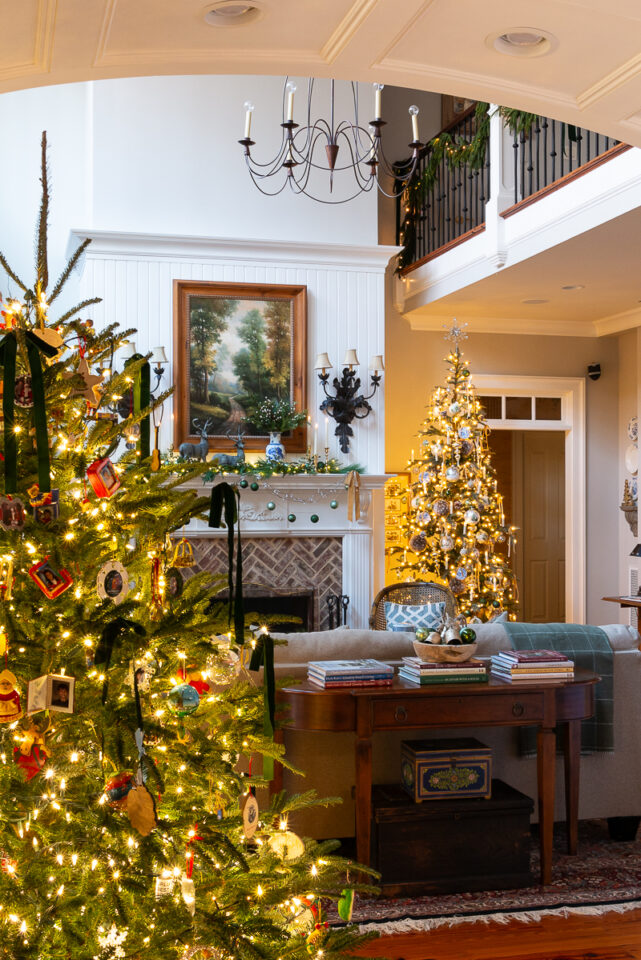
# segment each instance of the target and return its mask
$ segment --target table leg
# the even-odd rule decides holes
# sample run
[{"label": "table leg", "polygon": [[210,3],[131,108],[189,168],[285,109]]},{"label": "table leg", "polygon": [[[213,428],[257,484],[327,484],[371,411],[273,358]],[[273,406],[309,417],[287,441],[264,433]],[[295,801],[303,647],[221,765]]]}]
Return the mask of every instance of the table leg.
[{"label": "table leg", "polygon": [[541,866],[541,884],[547,884],[551,883],[554,815],[555,781],[555,754],[556,740],[554,728],[539,727],[537,735],[537,756],[538,802]]},{"label": "table leg", "polygon": [[566,815],[567,845],[568,853],[573,855],[577,853],[580,758],[581,728],[581,720],[572,720],[565,723],[563,731]]},{"label": "table leg", "polygon": [[357,737],[355,751],[355,822],[357,861],[365,865],[370,865],[371,798],[372,770],[372,747],[371,738],[363,738]]}]

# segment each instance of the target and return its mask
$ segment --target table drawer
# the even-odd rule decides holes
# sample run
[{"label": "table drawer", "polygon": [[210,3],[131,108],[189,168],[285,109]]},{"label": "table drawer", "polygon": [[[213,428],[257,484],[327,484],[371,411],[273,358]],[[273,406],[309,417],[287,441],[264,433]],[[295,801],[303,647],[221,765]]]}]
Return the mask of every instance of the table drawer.
[{"label": "table drawer", "polygon": [[486,724],[526,724],[539,722],[544,717],[544,694],[540,692],[510,691],[509,695],[485,693],[475,697],[441,696],[430,698],[401,698],[393,700],[379,700],[373,702],[373,729],[388,729],[405,727],[439,726],[469,726],[475,723]]}]

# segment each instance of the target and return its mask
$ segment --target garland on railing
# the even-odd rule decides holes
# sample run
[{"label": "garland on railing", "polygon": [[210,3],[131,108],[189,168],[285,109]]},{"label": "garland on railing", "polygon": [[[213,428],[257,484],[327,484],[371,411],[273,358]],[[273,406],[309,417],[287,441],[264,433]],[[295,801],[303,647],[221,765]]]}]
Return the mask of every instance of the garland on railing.
[{"label": "garland on railing", "polygon": [[[422,173],[409,182],[401,200],[404,206],[404,217],[400,227],[399,240],[403,247],[398,259],[396,272],[415,262],[416,240],[416,225],[420,209],[436,182],[443,158],[451,170],[466,166],[473,170],[480,170],[485,162],[490,131],[489,103],[478,102],[475,109],[476,131],[470,140],[445,131],[428,142],[424,150],[428,160]],[[513,134],[528,134],[536,118],[535,114],[499,106],[498,110],[505,124]]]}]

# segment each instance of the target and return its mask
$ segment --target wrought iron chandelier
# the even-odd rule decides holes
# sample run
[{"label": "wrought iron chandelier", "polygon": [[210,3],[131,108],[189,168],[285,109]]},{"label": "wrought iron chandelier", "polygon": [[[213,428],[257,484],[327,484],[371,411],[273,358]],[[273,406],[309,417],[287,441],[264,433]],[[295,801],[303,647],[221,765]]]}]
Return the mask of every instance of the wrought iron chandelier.
[{"label": "wrought iron chandelier", "polygon": [[[419,108],[414,105],[409,107],[412,128],[411,155],[408,160],[392,163],[384,156],[381,140],[382,127],[387,123],[381,118],[381,96],[384,84],[374,83],[374,119],[369,122],[367,130],[359,121],[358,86],[351,82],[355,119],[335,121],[335,80],[330,80],[330,105],[329,118],[312,119],[313,78],[308,81],[306,123],[302,126],[294,120],[295,83],[286,77],[282,97],[281,143],[276,155],[267,163],[258,163],[252,156],[250,150],[256,143],[251,138],[251,126],[254,103],[245,101],[245,136],[238,142],[243,146],[248,171],[256,187],[265,195],[278,195],[288,186],[295,193],[303,194],[319,202],[333,204],[346,202],[376,186],[383,195],[393,199],[400,196],[417,168],[421,148],[425,145],[419,140],[418,123]],[[333,197],[334,175],[348,176],[351,171],[356,188],[349,196]],[[316,195],[317,184],[313,178],[314,171],[323,171],[329,175],[329,198]],[[390,193],[381,185],[381,173],[392,179],[394,185]],[[339,161],[339,154],[347,156],[347,162]]]}]

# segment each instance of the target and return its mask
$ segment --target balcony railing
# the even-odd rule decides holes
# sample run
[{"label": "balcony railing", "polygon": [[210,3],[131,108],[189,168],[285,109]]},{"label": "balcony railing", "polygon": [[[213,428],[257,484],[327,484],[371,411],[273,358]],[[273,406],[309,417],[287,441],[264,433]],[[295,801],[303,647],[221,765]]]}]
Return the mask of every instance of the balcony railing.
[{"label": "balcony railing", "polygon": [[[475,170],[466,164],[452,169],[445,154],[438,164],[435,178],[427,190],[415,191],[397,201],[397,243],[404,248],[400,261],[401,273],[409,270],[484,229],[487,203],[490,198],[490,155],[488,138],[482,163]],[[627,147],[612,138],[541,116],[535,116],[521,129],[511,136],[505,127],[497,142],[503,144],[502,158],[505,180],[510,181],[508,193],[500,202],[501,216],[508,216],[552,190]],[[474,106],[440,134],[448,133],[457,144],[468,143],[476,136],[478,121]],[[422,150],[417,180],[423,178],[432,156],[432,142]],[[514,207],[509,207],[509,192],[513,193]],[[491,122],[502,120],[496,114]],[[513,157],[509,157],[511,143]]]},{"label": "balcony railing", "polygon": [[513,142],[514,184],[514,203],[516,204],[542,190],[591,162],[596,158],[606,153],[620,142],[601,134],[544,117],[536,116],[527,132],[523,131],[514,134]]},{"label": "balcony railing", "polygon": [[[482,168],[474,169],[464,166],[452,169],[444,156],[439,163],[433,187],[425,192],[423,202],[412,211],[406,207],[407,200],[402,197],[397,201],[397,243],[404,246],[412,244],[412,262],[421,260],[484,223],[486,202],[489,197],[489,150],[487,150]],[[477,132],[477,121],[473,105],[459,118],[439,133],[439,138],[446,132],[457,142],[470,142]],[[417,179],[423,178],[431,156],[432,148],[429,143],[421,153]]]}]

